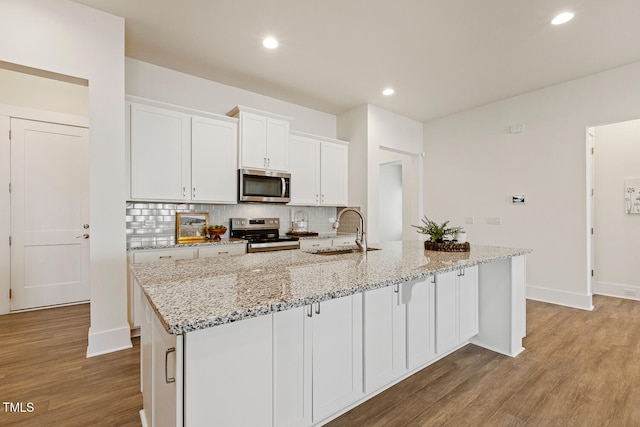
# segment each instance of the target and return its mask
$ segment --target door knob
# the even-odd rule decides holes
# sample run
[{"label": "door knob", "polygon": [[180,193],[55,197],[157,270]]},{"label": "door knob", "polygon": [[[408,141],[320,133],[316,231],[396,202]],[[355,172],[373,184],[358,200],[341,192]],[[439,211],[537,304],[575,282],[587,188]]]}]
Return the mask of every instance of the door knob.
[{"label": "door knob", "polygon": [[87,239],[91,236],[87,233],[85,233],[79,236],[76,236],[76,238],[80,238]]}]

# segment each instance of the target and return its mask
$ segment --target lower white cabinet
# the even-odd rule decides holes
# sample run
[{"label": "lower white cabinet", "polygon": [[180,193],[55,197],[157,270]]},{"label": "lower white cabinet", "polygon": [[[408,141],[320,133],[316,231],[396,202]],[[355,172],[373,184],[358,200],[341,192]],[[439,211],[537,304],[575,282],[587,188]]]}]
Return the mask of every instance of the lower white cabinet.
[{"label": "lower white cabinet", "polygon": [[366,393],[370,393],[389,383],[400,376],[406,370],[405,355],[406,340],[405,335],[405,306],[401,297],[402,286],[399,284],[362,293],[363,303],[363,341],[364,389]]},{"label": "lower white cabinet", "polygon": [[319,249],[331,247],[348,246],[355,245],[355,236],[346,236],[344,237],[329,238],[309,239],[300,239],[300,249],[305,250]]},{"label": "lower white cabinet", "polygon": [[193,427],[206,426],[272,426],[272,316],[266,315],[209,328],[185,334],[184,393],[184,418],[185,426]]},{"label": "lower white cabinet", "polygon": [[181,368],[183,364],[182,357],[183,352],[182,343],[182,336],[168,334],[146,300],[142,306],[141,341],[141,387],[143,395],[143,408],[141,412],[141,419],[145,427],[182,426],[182,388],[183,380]]},{"label": "lower white cabinet", "polygon": [[478,268],[474,266],[459,269],[445,273],[438,274],[435,278],[435,322],[436,330],[435,337],[436,353],[443,353],[459,345],[478,333]]},{"label": "lower white cabinet", "polygon": [[246,244],[235,244],[233,245],[217,245],[208,247],[204,247],[198,248],[198,258],[209,257],[214,257],[224,255],[238,255],[246,253]]},{"label": "lower white cabinet", "polygon": [[360,296],[347,296],[274,314],[274,426],[293,426],[308,425],[319,422],[351,404],[362,397],[362,305]]},{"label": "lower white cabinet", "polygon": [[407,369],[411,370],[425,365],[436,357],[435,346],[435,275],[429,278],[405,283],[402,287],[402,298],[405,304],[406,324],[406,363]]}]

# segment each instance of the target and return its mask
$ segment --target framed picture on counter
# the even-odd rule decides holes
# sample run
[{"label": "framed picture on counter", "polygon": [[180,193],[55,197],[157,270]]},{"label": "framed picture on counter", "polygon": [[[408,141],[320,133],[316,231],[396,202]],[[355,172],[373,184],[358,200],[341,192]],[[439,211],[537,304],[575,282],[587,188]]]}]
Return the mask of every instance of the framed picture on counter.
[{"label": "framed picture on counter", "polygon": [[205,212],[200,213],[186,212],[181,213],[176,213],[176,243],[182,243],[204,241],[208,240],[206,230],[209,225],[209,213]]}]

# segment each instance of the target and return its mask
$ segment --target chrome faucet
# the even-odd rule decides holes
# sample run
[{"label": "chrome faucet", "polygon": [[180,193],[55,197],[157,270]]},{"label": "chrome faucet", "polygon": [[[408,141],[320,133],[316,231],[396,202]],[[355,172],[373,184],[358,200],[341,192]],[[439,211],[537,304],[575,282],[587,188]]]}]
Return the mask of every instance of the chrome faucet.
[{"label": "chrome faucet", "polygon": [[367,253],[367,246],[365,232],[365,225],[366,221],[363,214],[359,210],[352,208],[343,208],[338,214],[336,220],[333,224],[333,228],[337,230],[339,226],[339,222],[341,217],[344,213],[349,211],[354,212],[359,216],[360,220],[360,226],[357,230],[357,234],[355,242],[361,252]]}]

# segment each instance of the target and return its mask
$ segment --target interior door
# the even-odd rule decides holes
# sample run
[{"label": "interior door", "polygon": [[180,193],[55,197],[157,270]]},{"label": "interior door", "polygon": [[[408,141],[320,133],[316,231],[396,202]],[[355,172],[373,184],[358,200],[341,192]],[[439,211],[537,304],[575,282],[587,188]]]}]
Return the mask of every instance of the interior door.
[{"label": "interior door", "polygon": [[11,310],[17,310],[55,305],[89,300],[90,296],[88,267],[89,251],[88,129],[84,128],[11,118]]}]

